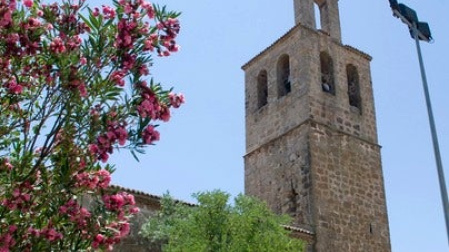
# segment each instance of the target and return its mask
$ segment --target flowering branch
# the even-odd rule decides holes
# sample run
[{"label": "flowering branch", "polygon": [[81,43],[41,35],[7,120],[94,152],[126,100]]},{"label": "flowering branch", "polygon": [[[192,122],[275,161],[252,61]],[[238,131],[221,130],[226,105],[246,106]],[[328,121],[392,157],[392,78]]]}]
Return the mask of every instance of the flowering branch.
[{"label": "flowering branch", "polygon": [[37,0],[0,0],[0,158],[0,251],[57,251],[108,250],[129,232],[129,218],[138,211],[132,196],[125,193],[109,194],[105,190],[109,185],[114,167],[106,163],[116,148],[128,148],[137,159],[135,152],[142,152],[145,146],[152,145],[161,138],[155,122],[167,122],[170,118],[170,110],[184,104],[184,97],[165,89],[151,78],[147,81],[152,63],[152,55],[166,57],[179,50],[176,40],[180,27],[178,19],[179,13],[172,12],[143,0],[124,0],[114,1],[114,7],[104,5],[100,8],[89,8],[83,0],[66,0],[61,3],[44,4]]}]

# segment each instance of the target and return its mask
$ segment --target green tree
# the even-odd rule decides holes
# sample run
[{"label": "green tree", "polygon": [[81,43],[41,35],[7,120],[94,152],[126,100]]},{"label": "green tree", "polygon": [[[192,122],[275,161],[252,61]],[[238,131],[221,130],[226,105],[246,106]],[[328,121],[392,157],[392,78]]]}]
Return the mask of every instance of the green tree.
[{"label": "green tree", "polygon": [[284,215],[280,216],[270,211],[266,204],[252,197],[241,195],[235,198],[234,204],[229,204],[230,195],[221,191],[198,193],[194,195],[198,202],[198,206],[191,206],[176,202],[167,195],[163,198],[161,211],[156,217],[150,218],[149,222],[142,227],[141,234],[155,242],[158,241],[164,243],[163,252],[176,252],[180,251],[187,252],[248,252],[252,251],[263,252],[279,251],[294,252],[303,251],[303,241],[290,237],[289,232],[282,226],[290,223],[290,218]]}]

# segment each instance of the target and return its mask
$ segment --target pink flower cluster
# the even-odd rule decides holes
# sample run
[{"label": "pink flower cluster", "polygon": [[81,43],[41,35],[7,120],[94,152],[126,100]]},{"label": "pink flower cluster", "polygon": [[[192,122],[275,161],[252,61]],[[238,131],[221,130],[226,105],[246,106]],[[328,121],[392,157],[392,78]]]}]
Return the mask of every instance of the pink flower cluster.
[{"label": "pink flower cluster", "polygon": [[72,85],[76,85],[75,86],[78,90],[81,97],[87,97],[87,89],[85,83],[80,81],[76,81],[71,83]]},{"label": "pink flower cluster", "polygon": [[109,155],[113,153],[113,146],[117,141],[120,146],[125,145],[128,135],[126,128],[126,124],[124,123],[120,124],[116,122],[111,122],[111,120],[108,124],[107,132],[97,137],[97,140],[95,144],[90,144],[89,149],[90,153],[103,162],[107,162]]},{"label": "pink flower cluster", "polygon": [[144,130],[142,133],[143,142],[146,144],[153,144],[153,142],[161,140],[160,139],[160,133],[157,131],[156,131],[154,126],[152,125],[148,125]]},{"label": "pink flower cluster", "polygon": [[111,180],[111,176],[109,172],[108,171],[103,169],[99,171],[83,172],[76,175],[75,174],[76,186],[78,187],[82,187],[90,189],[90,190],[99,189],[99,188],[104,189],[108,187]]},{"label": "pink flower cluster", "polygon": [[150,118],[154,120],[161,120],[167,122],[170,118],[170,110],[165,104],[161,103],[155,93],[149,88],[145,82],[140,83],[141,93],[141,99],[140,103],[136,108],[139,115],[144,118]]},{"label": "pink flower cluster", "polygon": [[5,158],[0,165],[0,173],[3,170],[5,170],[9,172],[15,167],[10,163],[9,159]]},{"label": "pink flower cluster", "polygon": [[[6,42],[5,44],[6,50],[2,57],[7,59],[10,57],[22,57],[26,55],[35,55],[39,51],[41,47],[40,43],[42,38],[43,26],[38,17],[28,17],[18,22],[14,23],[12,16],[12,12],[14,12],[16,8],[16,1],[8,1],[2,0],[0,3],[0,39]],[[14,26],[21,27],[19,29],[27,32],[19,32],[15,29],[9,29]]]},{"label": "pink flower cluster", "polygon": [[38,233],[37,234],[38,236],[42,236],[46,238],[49,242],[60,240],[63,238],[63,234],[59,232],[58,232],[52,227],[47,227],[43,229]]},{"label": "pink flower cluster", "polygon": [[149,51],[154,51],[155,46],[157,46],[158,40],[158,35],[156,34],[152,34],[145,40],[144,45],[144,50]]},{"label": "pink flower cluster", "polygon": [[146,12],[147,16],[151,19],[153,19],[155,15],[155,11],[151,3],[144,0],[139,0],[138,2],[141,6]]},{"label": "pink flower cluster", "polygon": [[112,230],[112,235],[111,233],[105,234],[97,234],[93,239],[92,247],[96,249],[100,247],[106,248],[108,251],[112,250],[112,245],[118,243],[124,237],[128,235],[130,230],[129,219],[129,214],[135,214],[139,212],[139,209],[135,205],[135,200],[133,195],[124,192],[120,192],[113,195],[104,195],[102,198],[104,205],[106,209],[117,214],[118,220],[111,222],[106,225],[106,230]]},{"label": "pink flower cluster", "polygon": [[108,6],[104,5],[102,7],[103,14],[106,20],[107,19],[111,19],[115,18],[116,14],[115,9],[112,8]]},{"label": "pink flower cluster", "polygon": [[176,52],[179,51],[179,45],[177,45],[175,40],[180,30],[180,27],[179,20],[174,18],[169,18],[165,21],[161,21],[161,22],[157,24],[157,28],[163,33],[160,37],[160,42],[159,42],[162,46],[166,48],[165,50],[158,48],[158,55],[161,56],[169,56],[172,52]]},{"label": "pink flower cluster", "polygon": [[[151,30],[148,22],[143,23],[140,27],[138,21],[141,16],[141,12],[139,7],[143,9],[143,12],[152,20],[155,16],[155,11],[153,6],[151,3],[144,0],[138,0],[134,2],[129,0],[119,0],[119,3],[124,12],[128,17],[120,20],[118,25],[119,31],[117,35],[115,46],[120,49],[124,48],[124,49],[132,47],[137,38],[141,37],[141,34],[146,34]],[[175,40],[180,30],[179,21],[175,18],[168,18],[156,24],[157,33],[152,33],[144,43],[144,49],[146,50],[153,51],[156,47],[159,56],[168,56],[173,52],[177,52],[179,49],[179,45],[177,45]]]},{"label": "pink flower cluster", "polygon": [[106,228],[107,228],[114,231],[114,235],[112,236],[108,236],[101,234],[97,234],[94,238],[92,243],[92,247],[95,249],[102,247],[106,249],[106,251],[112,251],[113,247],[114,244],[119,243],[122,238],[127,236],[129,234],[130,228],[129,224],[126,220],[125,222],[115,222],[108,224]]},{"label": "pink flower cluster", "polygon": [[1,0],[0,3],[0,29],[5,28],[6,28],[11,25],[12,21],[12,15],[13,11],[15,11],[17,6],[16,1],[11,1]]},{"label": "pink flower cluster", "polygon": [[181,104],[185,103],[185,99],[183,94],[179,93],[180,94],[169,93],[169,98],[171,106],[173,106],[174,108],[178,108],[182,105]]},{"label": "pink flower cluster", "polygon": [[38,238],[39,237],[43,237],[47,240],[51,242],[55,241],[60,240],[63,238],[63,234],[59,232],[55,229],[51,223],[44,227],[46,228],[41,229],[30,227],[27,229],[25,234],[24,234],[23,238],[25,238],[29,237],[29,236]]},{"label": "pink flower cluster", "polygon": [[25,182],[13,189],[12,195],[8,198],[3,199],[0,204],[1,205],[12,211],[18,209],[22,211],[26,211],[31,203],[31,195],[30,193],[33,189],[29,182]]},{"label": "pink flower cluster", "polygon": [[24,0],[23,3],[27,8],[31,8],[33,4],[33,0]]},{"label": "pink flower cluster", "polygon": [[102,199],[105,205],[106,209],[110,210],[111,211],[123,211],[124,206],[134,206],[135,204],[135,200],[133,195],[125,192],[120,192],[114,195],[104,195]]},{"label": "pink flower cluster", "polygon": [[121,87],[123,87],[125,83],[124,79],[122,79],[126,76],[126,72],[118,70],[111,73],[110,79],[117,85]]},{"label": "pink flower cluster", "polygon": [[69,218],[71,222],[76,224],[79,230],[84,230],[89,227],[88,226],[90,220],[91,214],[86,208],[80,206],[75,200],[71,199],[67,202],[67,203],[59,208],[59,212],[63,215],[67,215]]},{"label": "pink flower cluster", "polygon": [[115,46],[120,49],[129,49],[133,47],[134,42],[137,37],[137,35],[134,30],[137,28],[137,22],[133,21],[129,21],[125,19],[123,19],[119,21],[118,26],[119,32],[116,39],[116,43]]},{"label": "pink flower cluster", "polygon": [[81,45],[82,41],[81,37],[78,35],[74,35],[74,36],[67,38],[67,42],[66,42],[68,50],[70,51],[78,49]]},{"label": "pink flower cluster", "polygon": [[58,54],[64,53],[66,50],[66,48],[64,44],[62,39],[59,37],[55,37],[50,44],[50,49],[53,53]]},{"label": "pink flower cluster", "polygon": [[15,225],[11,225],[7,228],[7,232],[3,234],[0,235],[0,252],[9,252],[11,248],[13,248],[16,243],[16,241],[13,236],[15,233],[17,229],[17,226]]},{"label": "pink flower cluster", "polygon": [[18,84],[15,78],[12,78],[10,81],[5,83],[4,85],[8,90],[11,94],[21,94],[23,90],[23,89],[22,85]]}]

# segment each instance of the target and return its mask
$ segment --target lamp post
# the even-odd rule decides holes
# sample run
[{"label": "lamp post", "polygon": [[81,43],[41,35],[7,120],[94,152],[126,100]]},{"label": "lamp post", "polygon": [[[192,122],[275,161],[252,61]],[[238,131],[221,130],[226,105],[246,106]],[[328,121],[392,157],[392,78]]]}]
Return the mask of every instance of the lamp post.
[{"label": "lamp post", "polygon": [[398,18],[408,26],[411,36],[415,39],[419,61],[422,80],[428,114],[436,163],[442,200],[445,219],[448,242],[449,242],[449,208],[448,195],[445,181],[444,174],[436,129],[430,98],[426,74],[423,61],[419,40],[422,40],[428,42],[432,40],[430,30],[428,24],[424,22],[419,22],[416,12],[414,10],[403,4],[398,4],[397,0],[389,0],[394,16]]}]

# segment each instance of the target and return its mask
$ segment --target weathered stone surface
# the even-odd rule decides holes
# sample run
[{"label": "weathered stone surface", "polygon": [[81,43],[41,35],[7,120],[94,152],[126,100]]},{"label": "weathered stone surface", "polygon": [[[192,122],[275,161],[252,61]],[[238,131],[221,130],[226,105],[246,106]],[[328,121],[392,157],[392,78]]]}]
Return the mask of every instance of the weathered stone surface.
[{"label": "weathered stone surface", "polygon": [[[245,71],[246,125],[245,185],[245,192],[265,200],[275,212],[288,214],[294,217],[296,226],[310,230],[316,234],[311,251],[320,252],[364,252],[368,251],[383,252],[391,252],[380,152],[378,142],[373,94],[370,71],[370,56],[351,47],[342,45],[339,38],[339,22],[337,0],[314,1],[323,7],[321,19],[328,21],[325,32],[310,27],[314,22],[312,13],[308,13],[311,0],[295,0],[297,25],[286,34],[242,67]],[[360,97],[360,107],[352,107],[349,100],[347,68],[348,64],[356,67]],[[279,94],[278,59],[289,57],[291,91],[285,95]],[[335,92],[324,92],[320,55],[323,51],[332,58],[333,75],[332,84]],[[260,107],[257,80],[260,71],[267,71],[268,100],[266,105]],[[301,19],[305,19],[306,25],[301,24]],[[304,5],[307,9],[299,9]]]},{"label": "weathered stone surface", "polygon": [[127,191],[133,194],[136,201],[136,205],[140,208],[140,212],[136,216],[132,218],[131,223],[131,230],[129,235],[119,244],[114,247],[114,252],[161,252],[161,245],[152,243],[138,234],[143,224],[145,224],[150,216],[154,216],[160,209],[160,197],[145,193],[137,191],[118,187],[113,188]]}]

